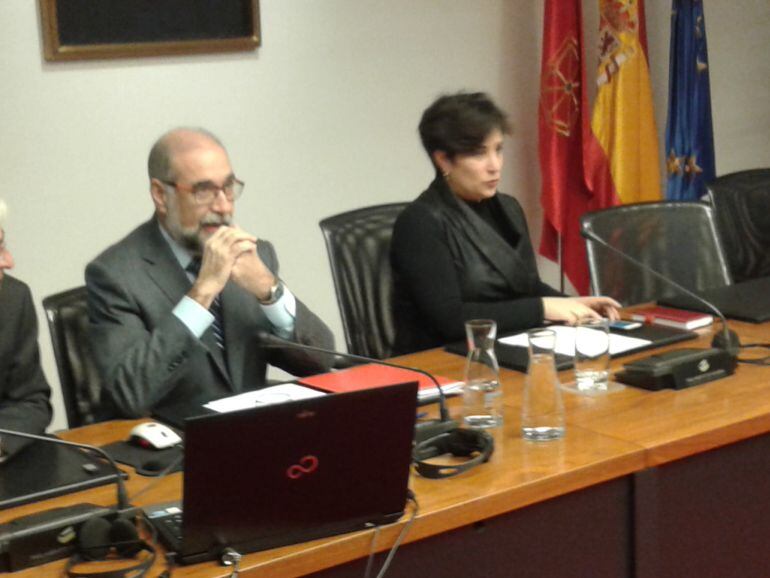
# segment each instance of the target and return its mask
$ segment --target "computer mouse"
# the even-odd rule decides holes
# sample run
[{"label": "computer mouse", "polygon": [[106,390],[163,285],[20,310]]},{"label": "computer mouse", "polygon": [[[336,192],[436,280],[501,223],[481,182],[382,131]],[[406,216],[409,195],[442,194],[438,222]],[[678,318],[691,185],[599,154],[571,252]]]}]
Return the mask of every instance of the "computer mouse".
[{"label": "computer mouse", "polygon": [[144,422],[134,427],[130,433],[130,441],[135,444],[148,449],[154,449],[158,450],[165,449],[179,444],[183,441],[180,436],[168,426],[155,422]]}]

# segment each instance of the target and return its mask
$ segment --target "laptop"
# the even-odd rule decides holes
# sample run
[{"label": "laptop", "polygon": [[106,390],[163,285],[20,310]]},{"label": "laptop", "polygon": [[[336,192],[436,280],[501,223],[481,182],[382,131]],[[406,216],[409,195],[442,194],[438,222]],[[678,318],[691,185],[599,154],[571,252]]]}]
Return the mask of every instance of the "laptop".
[{"label": "laptop", "polygon": [[185,421],[183,503],[162,504],[144,509],[167,549],[177,553],[177,560],[185,564],[220,558],[225,548],[232,548],[242,554],[393,522],[402,517],[406,503],[417,402],[417,382],[324,396],[222,414],[199,416]]},{"label": "laptop", "polygon": [[69,446],[38,440],[27,446],[0,469],[0,510],[17,506],[116,482],[116,474],[110,465],[90,452]]},{"label": "laptop", "polygon": [[[728,318],[755,323],[760,323],[770,320],[770,277],[763,277],[721,287],[695,292],[700,296],[711,303]],[[703,304],[685,295],[678,295],[669,297],[661,298],[660,302],[665,305],[712,314],[714,313]]]}]

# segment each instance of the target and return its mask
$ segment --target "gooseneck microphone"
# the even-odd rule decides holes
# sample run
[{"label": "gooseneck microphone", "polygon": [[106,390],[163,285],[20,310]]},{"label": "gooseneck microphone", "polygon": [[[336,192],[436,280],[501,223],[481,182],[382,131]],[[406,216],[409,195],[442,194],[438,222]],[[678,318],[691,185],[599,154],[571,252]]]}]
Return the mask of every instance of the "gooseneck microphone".
[{"label": "gooseneck microphone", "polygon": [[714,336],[711,343],[712,347],[727,351],[730,356],[736,359],[741,346],[739,338],[735,332],[729,329],[726,318],[722,312],[714,305],[697,294],[671,279],[656,271],[647,265],[610,244],[594,232],[590,223],[584,221],[581,231],[583,237],[595,242],[639,268],[653,275],[653,276],[704,305],[720,319],[722,326],[722,331]]},{"label": "gooseneck microphone", "polygon": [[446,397],[438,380],[429,372],[415,368],[388,362],[377,359],[359,355],[331,350],[314,346],[293,342],[260,330],[257,334],[257,338],[263,346],[270,348],[290,348],[319,353],[363,363],[370,363],[414,372],[426,376],[435,384],[438,392],[439,411],[440,419],[418,423],[415,428],[415,439],[418,443],[441,434],[458,428],[457,422],[451,419],[446,404]]}]

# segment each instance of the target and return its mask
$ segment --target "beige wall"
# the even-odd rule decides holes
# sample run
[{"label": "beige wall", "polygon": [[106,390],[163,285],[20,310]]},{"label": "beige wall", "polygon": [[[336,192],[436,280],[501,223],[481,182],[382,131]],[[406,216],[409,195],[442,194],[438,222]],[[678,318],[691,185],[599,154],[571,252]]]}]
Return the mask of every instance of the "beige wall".
[{"label": "beige wall", "polygon": [[[282,274],[295,291],[329,323],[343,346],[342,333],[324,247],[317,223],[320,218],[361,205],[412,199],[426,185],[432,174],[415,134],[420,111],[439,93],[463,88],[489,91],[510,114],[517,131],[506,147],[506,174],[500,189],[518,196],[529,216],[533,237],[539,234],[536,114],[542,13],[542,0],[261,0],[263,46],[255,53],[54,64],[42,61],[38,4],[32,0],[1,0],[0,5],[0,67],[3,77],[0,116],[0,193],[11,206],[7,237],[17,260],[16,275],[30,283],[37,298],[81,284],[84,266],[96,253],[148,217],[151,211],[144,168],[149,145],[164,129],[182,124],[202,125],[218,133],[230,149],[234,167],[248,185],[236,213],[241,226],[275,242],[282,260]],[[737,0],[733,2],[706,2],[719,173],[770,164],[770,7],[766,0]],[[670,0],[648,0],[648,28],[659,128],[665,125]],[[53,384],[58,383],[48,335],[41,313],[41,343],[46,373]],[[585,0],[587,32],[596,27],[595,1]],[[57,390],[55,428],[65,427]],[[556,284],[556,268],[544,263],[544,278]]]}]

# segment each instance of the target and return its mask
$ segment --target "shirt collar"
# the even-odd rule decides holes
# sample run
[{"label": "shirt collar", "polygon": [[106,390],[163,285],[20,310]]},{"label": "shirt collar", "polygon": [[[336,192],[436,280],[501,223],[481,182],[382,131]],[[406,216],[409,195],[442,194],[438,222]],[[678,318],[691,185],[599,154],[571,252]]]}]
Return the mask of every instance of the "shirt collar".
[{"label": "shirt collar", "polygon": [[174,240],[159,221],[157,223],[161,234],[168,244],[177,261],[178,261],[183,270],[187,271],[187,267],[194,257],[189,251],[181,246],[178,242]]}]

